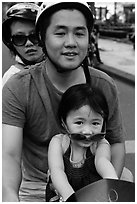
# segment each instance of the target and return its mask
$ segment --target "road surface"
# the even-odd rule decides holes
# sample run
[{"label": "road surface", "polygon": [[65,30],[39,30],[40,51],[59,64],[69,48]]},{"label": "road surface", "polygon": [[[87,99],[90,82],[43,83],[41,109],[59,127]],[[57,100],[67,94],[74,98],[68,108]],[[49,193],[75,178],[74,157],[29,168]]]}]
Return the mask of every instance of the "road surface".
[{"label": "road surface", "polygon": [[[130,81],[125,81],[119,78],[114,78],[114,74],[113,77],[116,82],[118,88],[121,107],[123,119],[125,127],[126,133],[125,143],[126,147],[126,167],[128,167],[132,172],[135,177],[135,87],[134,83],[130,83]],[[133,48],[132,44],[127,44],[108,39],[99,39],[99,44],[101,59],[104,63],[104,65],[109,65],[107,66],[114,67],[119,73],[119,70],[132,75],[135,76],[135,52]],[[111,72],[108,74],[111,75]]]},{"label": "road surface", "polygon": [[101,59],[106,65],[116,67],[114,68],[131,74],[135,75],[135,51],[133,48],[132,44],[129,44],[116,41],[108,39],[99,39],[99,47],[101,51],[100,50]]}]

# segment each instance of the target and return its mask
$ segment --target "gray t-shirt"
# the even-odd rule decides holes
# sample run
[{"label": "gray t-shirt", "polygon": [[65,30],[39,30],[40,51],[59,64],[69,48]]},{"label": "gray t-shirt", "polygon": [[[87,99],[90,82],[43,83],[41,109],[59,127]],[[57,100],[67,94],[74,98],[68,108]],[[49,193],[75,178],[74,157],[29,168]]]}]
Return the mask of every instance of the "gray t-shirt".
[{"label": "gray t-shirt", "polygon": [[[3,88],[3,104],[2,111],[3,123],[14,126],[21,127],[24,129],[23,150],[23,176],[27,178],[30,177],[33,181],[37,180],[46,181],[46,173],[48,168],[47,159],[47,155],[48,145],[50,140],[52,136],[61,132],[60,127],[58,123],[57,116],[58,105],[61,98],[62,93],[55,88],[51,83],[46,74],[45,62],[38,65],[33,66],[29,69],[20,72],[7,81],[6,85]],[[123,139],[124,133],[121,116],[121,113],[119,109],[119,103],[117,93],[117,89],[113,80],[106,74],[96,69],[90,68],[91,78],[91,85],[97,86],[102,89],[106,97],[108,103],[109,109],[109,115],[107,125],[107,131],[106,138],[110,144],[121,142]]]}]

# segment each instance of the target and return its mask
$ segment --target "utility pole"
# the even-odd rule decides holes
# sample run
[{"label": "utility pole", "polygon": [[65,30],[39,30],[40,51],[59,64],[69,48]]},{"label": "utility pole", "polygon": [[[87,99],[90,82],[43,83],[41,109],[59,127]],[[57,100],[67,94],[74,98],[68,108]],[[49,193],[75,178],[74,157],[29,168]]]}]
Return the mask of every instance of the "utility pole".
[{"label": "utility pole", "polygon": [[95,15],[95,2],[87,2],[89,6],[89,7],[94,15]]},{"label": "utility pole", "polygon": [[114,25],[118,24],[117,23],[117,2],[114,2]]}]

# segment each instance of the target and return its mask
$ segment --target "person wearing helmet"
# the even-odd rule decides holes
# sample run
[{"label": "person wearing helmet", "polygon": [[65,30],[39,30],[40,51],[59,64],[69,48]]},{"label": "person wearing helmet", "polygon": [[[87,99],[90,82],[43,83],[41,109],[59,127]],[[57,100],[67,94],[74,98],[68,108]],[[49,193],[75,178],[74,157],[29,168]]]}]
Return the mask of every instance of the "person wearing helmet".
[{"label": "person wearing helmet", "polygon": [[11,52],[15,57],[16,64],[11,66],[5,74],[4,73],[3,80],[3,86],[10,77],[14,74],[24,69],[26,65],[31,65],[39,62],[43,60],[44,58],[44,54],[41,47],[38,44],[38,40],[36,36],[35,27],[35,21],[39,6],[33,3],[17,3],[8,9],[2,25],[2,39],[4,44],[8,47]]},{"label": "person wearing helmet", "polygon": [[3,106],[2,110],[3,122],[3,195],[3,201],[45,201],[45,188],[47,181],[48,160],[47,155],[49,143],[53,136],[63,131],[57,118],[58,106],[63,93],[70,87],[75,84],[88,83],[91,87],[93,85],[99,88],[104,94],[108,104],[109,110],[108,120],[106,126],[106,138],[112,146],[112,162],[116,170],[118,177],[120,177],[124,163],[124,145],[123,141],[124,131],[118,97],[117,90],[115,83],[108,75],[96,69],[87,66],[87,55],[89,42],[89,38],[93,25],[93,16],[87,4],[80,2],[55,2],[47,5],[39,10],[36,21],[36,32],[41,46],[47,57],[47,59],[40,64],[37,64],[26,70],[15,75],[7,82],[3,88]]}]

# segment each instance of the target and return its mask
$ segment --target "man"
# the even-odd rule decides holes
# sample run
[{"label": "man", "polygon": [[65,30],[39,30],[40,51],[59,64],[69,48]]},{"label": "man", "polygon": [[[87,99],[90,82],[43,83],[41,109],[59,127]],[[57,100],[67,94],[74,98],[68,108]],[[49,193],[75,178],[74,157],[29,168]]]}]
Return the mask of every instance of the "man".
[{"label": "man", "polygon": [[[47,152],[50,139],[56,134],[61,132],[61,128],[57,119],[58,104],[64,91],[74,84],[87,83],[93,84],[101,89],[104,93],[109,106],[109,114],[106,132],[107,130],[106,139],[110,142],[112,149],[112,162],[119,177],[120,177],[124,163],[124,145],[123,141],[124,133],[118,99],[117,93],[117,89],[114,82],[109,76],[102,72],[92,68],[88,69],[87,62],[87,55],[89,40],[89,35],[93,26],[93,17],[91,12],[86,3],[72,2],[61,2],[46,5],[38,14],[36,24],[36,30],[42,47],[47,56],[47,61],[35,66],[15,76],[7,82],[3,89],[3,201],[44,201],[44,193],[46,184],[48,164],[47,159]],[[19,195],[20,188],[20,197]]]},{"label": "man", "polygon": [[39,6],[33,3],[17,3],[8,9],[5,16],[2,26],[2,38],[4,43],[9,49],[12,55],[15,56],[15,64],[10,67],[5,73],[3,77],[3,86],[11,76],[20,71],[24,69],[26,65],[29,65],[34,64],[40,62],[44,59],[44,54],[41,47],[38,45],[38,41],[35,30],[35,22],[38,10],[39,10]]}]

